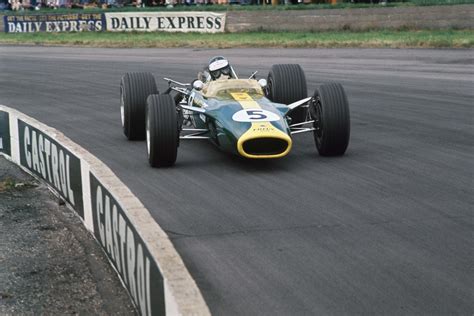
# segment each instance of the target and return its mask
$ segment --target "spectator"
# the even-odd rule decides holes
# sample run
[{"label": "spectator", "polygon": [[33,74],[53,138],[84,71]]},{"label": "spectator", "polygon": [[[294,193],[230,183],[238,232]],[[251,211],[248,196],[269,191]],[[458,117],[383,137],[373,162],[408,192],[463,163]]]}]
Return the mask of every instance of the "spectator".
[{"label": "spectator", "polygon": [[128,1],[126,0],[115,0],[115,6],[118,7],[123,7],[127,5],[128,3]]},{"label": "spectator", "polygon": [[22,0],[21,3],[21,8],[24,9],[29,9],[31,7],[30,0]]},{"label": "spectator", "polygon": [[15,11],[18,10],[19,10],[19,6],[20,4],[19,0],[9,0],[10,8]]},{"label": "spectator", "polygon": [[59,6],[59,0],[46,0],[48,1],[47,4],[48,7],[53,9],[57,9]]},{"label": "spectator", "polygon": [[0,11],[6,10],[10,9],[10,5],[8,0],[0,0]]},{"label": "spectator", "polygon": [[89,6],[89,0],[79,0],[78,6],[82,8],[85,8],[88,4]]},{"label": "spectator", "polygon": [[97,8],[97,4],[96,4],[95,0],[90,0],[92,1],[86,0],[81,0],[83,4],[83,8],[86,9]]},{"label": "spectator", "polygon": [[142,0],[133,0],[132,3],[133,6],[134,4],[137,8],[142,7]]},{"label": "spectator", "polygon": [[30,5],[30,9],[33,10],[40,10],[41,6],[41,0],[31,0]]},{"label": "spectator", "polygon": [[59,7],[62,8],[71,8],[71,0],[59,0]]}]

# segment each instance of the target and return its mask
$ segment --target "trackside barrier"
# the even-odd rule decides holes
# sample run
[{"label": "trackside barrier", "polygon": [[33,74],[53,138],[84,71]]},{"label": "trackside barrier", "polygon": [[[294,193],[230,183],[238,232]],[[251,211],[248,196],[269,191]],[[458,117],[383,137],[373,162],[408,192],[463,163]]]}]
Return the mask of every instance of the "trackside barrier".
[{"label": "trackside barrier", "polygon": [[106,253],[110,262],[117,272],[141,315],[211,315],[198,288],[166,234],[155,221],[144,206],[107,166],[83,148],[73,142],[58,131],[39,122],[11,108],[0,105],[0,154],[4,156],[41,181],[45,183],[57,194],[78,214],[86,228],[91,232]]}]

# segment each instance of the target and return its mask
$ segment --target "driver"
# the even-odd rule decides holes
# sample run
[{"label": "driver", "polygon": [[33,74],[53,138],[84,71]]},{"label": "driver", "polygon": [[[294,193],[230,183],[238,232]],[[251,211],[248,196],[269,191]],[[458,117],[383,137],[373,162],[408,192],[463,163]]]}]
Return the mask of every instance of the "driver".
[{"label": "driver", "polygon": [[208,65],[203,72],[199,74],[200,80],[204,82],[210,82],[208,81],[218,80],[229,79],[233,78],[233,71],[228,61],[225,57],[221,56],[218,56],[211,58]]}]

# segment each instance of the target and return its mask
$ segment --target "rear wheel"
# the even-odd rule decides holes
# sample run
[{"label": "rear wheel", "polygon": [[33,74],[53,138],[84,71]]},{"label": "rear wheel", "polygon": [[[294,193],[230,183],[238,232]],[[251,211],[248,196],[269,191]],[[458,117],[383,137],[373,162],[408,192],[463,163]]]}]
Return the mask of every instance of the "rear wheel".
[{"label": "rear wheel", "polygon": [[[307,86],[304,72],[301,66],[297,64],[276,64],[278,65],[273,65],[268,75],[266,94],[270,100],[277,103],[288,104],[298,101],[307,97]],[[292,119],[291,124],[299,123],[305,121],[307,112],[307,108],[303,107],[296,108],[289,116]]]},{"label": "rear wheel", "polygon": [[145,123],[146,101],[149,95],[158,93],[155,80],[151,73],[127,73],[121,78],[120,90],[121,112],[121,120],[124,133],[129,140],[141,140],[145,139]]},{"label": "rear wheel", "polygon": [[146,130],[147,150],[149,164],[153,167],[168,167],[174,165],[177,155],[177,151],[179,139],[179,128],[175,102],[172,96],[168,94],[162,95],[150,95],[147,100]]},{"label": "rear wheel", "polygon": [[350,120],[349,107],[346,94],[341,84],[337,83],[323,84],[316,90],[312,101],[310,105],[310,109],[311,117],[314,121],[314,137],[317,149],[320,155],[325,156],[336,156],[344,154],[348,146],[350,135]]}]

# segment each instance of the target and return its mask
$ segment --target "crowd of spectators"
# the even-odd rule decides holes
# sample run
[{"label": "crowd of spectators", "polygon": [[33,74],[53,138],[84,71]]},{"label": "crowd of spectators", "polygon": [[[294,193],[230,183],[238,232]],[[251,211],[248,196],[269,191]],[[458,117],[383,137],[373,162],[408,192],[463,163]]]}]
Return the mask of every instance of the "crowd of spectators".
[{"label": "crowd of spectators", "polygon": [[[0,0],[0,10],[34,10],[68,8],[104,8],[118,8],[127,6],[146,7],[162,6],[185,5],[227,4],[254,4],[256,5],[266,3],[270,4],[272,0]],[[307,3],[311,3],[311,0],[281,0],[281,3],[288,4]],[[323,0],[318,2],[323,2],[327,0]]]},{"label": "crowd of spectators", "polygon": [[[196,5],[219,4],[237,4],[252,5],[271,4],[273,0],[0,0],[0,11],[5,10],[31,10],[52,9],[67,8],[65,9],[78,8],[100,8],[104,9],[109,8],[119,8],[128,6],[141,7],[146,7],[165,6],[170,7],[176,5]],[[347,2],[354,3],[381,3],[395,0],[277,0],[279,4],[325,3]],[[403,2],[408,0],[396,0]]]},{"label": "crowd of spectators", "polygon": [[71,8],[86,8],[103,7],[103,8],[115,6],[118,7],[126,5],[122,0],[0,0],[0,10],[35,10],[48,9]]}]

